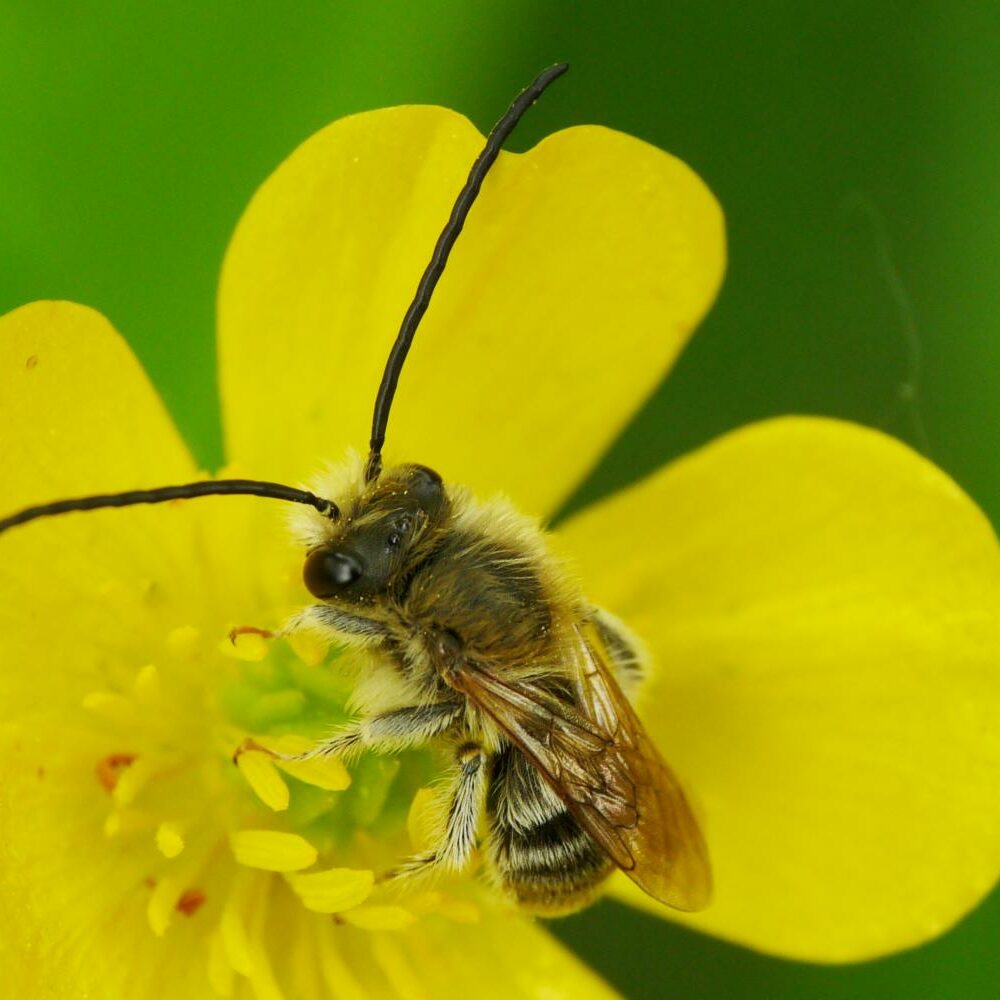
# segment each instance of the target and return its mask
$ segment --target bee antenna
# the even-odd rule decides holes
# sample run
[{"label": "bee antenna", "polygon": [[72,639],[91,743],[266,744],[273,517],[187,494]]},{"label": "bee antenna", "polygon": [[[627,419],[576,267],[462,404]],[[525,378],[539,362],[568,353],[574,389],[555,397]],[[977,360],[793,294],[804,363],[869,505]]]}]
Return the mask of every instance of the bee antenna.
[{"label": "bee antenna", "polygon": [[547,68],[526,88],[518,95],[490,133],[483,149],[475,161],[453,207],[449,218],[437,241],[430,261],[422,275],[414,297],[404,316],[400,329],[389,355],[379,388],[374,409],[369,455],[365,471],[365,481],[369,483],[379,476],[382,464],[381,456],[389,413],[401,371],[416,332],[453,247],[463,228],[470,210],[479,193],[483,180],[496,159],[504,143],[528,109],[542,94],[549,85],[568,70],[568,64],[563,63]]},{"label": "bee antenna", "polygon": [[249,495],[300,503],[312,506],[323,515],[334,521],[340,517],[339,508],[331,501],[318,497],[310,492],[271,482],[239,479],[197,482],[181,485],[72,498],[26,508],[6,518],[0,519],[0,534],[9,529],[40,518],[76,511],[87,511],[101,508],[120,507],[139,504],[155,504],[169,501],[215,495]]}]

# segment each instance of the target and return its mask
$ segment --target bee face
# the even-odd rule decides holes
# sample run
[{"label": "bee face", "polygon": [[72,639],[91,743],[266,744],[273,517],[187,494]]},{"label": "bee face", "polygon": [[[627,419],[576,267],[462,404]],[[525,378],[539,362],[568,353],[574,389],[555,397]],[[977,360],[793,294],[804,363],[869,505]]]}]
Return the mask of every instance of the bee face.
[{"label": "bee face", "polygon": [[341,529],[326,543],[309,553],[303,571],[304,584],[315,598],[333,603],[363,604],[386,592],[416,552],[423,550],[428,539],[443,522],[448,503],[441,477],[431,469],[418,465],[405,465],[387,471],[350,506],[346,507]]}]

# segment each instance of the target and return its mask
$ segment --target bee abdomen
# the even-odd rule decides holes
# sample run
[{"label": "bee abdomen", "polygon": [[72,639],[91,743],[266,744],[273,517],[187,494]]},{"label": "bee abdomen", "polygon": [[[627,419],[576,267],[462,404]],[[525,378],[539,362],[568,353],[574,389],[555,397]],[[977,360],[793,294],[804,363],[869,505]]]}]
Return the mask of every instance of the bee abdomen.
[{"label": "bee abdomen", "polygon": [[532,912],[552,916],[574,911],[588,904],[614,868],[613,862],[548,789],[540,775],[515,748],[507,747],[497,755],[487,799],[490,826],[489,857],[494,876],[504,891],[522,907]]},{"label": "bee abdomen", "polygon": [[588,904],[602,883],[612,872],[615,865],[566,810],[545,823],[524,832],[494,823],[491,851],[494,870],[504,889],[523,907],[533,912],[550,915],[572,912]]}]

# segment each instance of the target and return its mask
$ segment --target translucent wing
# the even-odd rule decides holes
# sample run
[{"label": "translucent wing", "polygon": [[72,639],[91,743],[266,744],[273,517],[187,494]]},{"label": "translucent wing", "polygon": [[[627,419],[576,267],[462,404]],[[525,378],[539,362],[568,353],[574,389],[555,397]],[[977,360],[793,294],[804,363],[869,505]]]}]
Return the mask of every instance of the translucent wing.
[{"label": "translucent wing", "polygon": [[627,875],[649,895],[679,910],[694,910],[707,906],[711,893],[711,874],[704,840],[678,781],[659,754],[613,676],[597,636],[576,629],[564,649],[574,687],[575,705],[545,689],[540,680],[499,673],[466,663],[453,676],[450,682],[489,714],[544,775],[572,815]]}]

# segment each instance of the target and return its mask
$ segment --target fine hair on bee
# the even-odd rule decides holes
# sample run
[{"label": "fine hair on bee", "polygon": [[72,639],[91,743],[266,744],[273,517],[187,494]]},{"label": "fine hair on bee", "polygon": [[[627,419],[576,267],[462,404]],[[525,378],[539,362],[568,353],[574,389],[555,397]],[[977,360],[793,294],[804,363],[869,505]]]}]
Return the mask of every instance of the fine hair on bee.
[{"label": "fine hair on bee", "polygon": [[361,717],[294,759],[403,751],[433,743],[450,749],[454,762],[442,801],[441,827],[433,848],[402,861],[382,878],[397,883],[420,875],[465,869],[480,844],[488,876],[501,892],[524,909],[549,916],[573,911],[590,902],[608,876],[619,868],[652,897],[679,909],[697,910],[710,900],[711,878],[705,842],[681,786],[652,743],[629,700],[642,677],[647,657],[624,623],[588,601],[574,578],[552,552],[540,527],[500,497],[483,501],[420,463],[383,467],[382,453],[393,396],[414,335],[485,178],[506,140],[527,109],[568,68],[564,63],[544,70],[515,100],[491,132],[455,203],[390,352],[376,398],[367,460],[355,457],[331,474],[315,492],[264,481],[229,479],[66,499],[27,508],[0,521],[0,531],[56,514],[218,495],[252,495],[302,504],[293,526],[306,551],[303,582],[315,600],[283,626],[280,635],[308,629],[344,646],[368,650],[353,699]]}]

